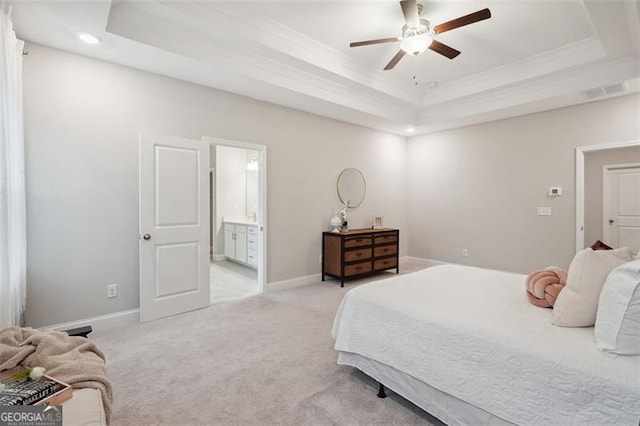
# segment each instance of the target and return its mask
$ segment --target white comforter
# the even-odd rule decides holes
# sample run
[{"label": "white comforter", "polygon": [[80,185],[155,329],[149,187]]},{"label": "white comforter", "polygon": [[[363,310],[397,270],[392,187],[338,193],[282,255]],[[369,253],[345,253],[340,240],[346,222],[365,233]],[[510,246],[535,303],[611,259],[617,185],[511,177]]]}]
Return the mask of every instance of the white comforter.
[{"label": "white comforter", "polygon": [[354,288],[346,294],[336,316],[333,328],[336,350],[355,353],[388,365],[506,420],[522,425],[562,425],[609,424],[638,426],[640,418],[640,357],[607,357],[597,350],[594,343],[593,328],[560,328],[550,324],[551,310],[529,305],[525,294],[524,275],[453,265],[443,265]]}]

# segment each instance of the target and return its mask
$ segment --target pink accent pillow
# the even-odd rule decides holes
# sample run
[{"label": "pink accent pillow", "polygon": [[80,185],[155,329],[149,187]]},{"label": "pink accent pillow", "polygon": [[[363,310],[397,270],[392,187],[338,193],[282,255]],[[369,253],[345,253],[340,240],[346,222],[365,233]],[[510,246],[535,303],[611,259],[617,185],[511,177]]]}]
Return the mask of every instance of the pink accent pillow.
[{"label": "pink accent pillow", "polygon": [[536,306],[543,307],[553,307],[558,296],[565,285],[567,276],[567,272],[556,266],[551,266],[542,270],[533,272],[529,274],[526,280],[527,295],[530,303]]}]

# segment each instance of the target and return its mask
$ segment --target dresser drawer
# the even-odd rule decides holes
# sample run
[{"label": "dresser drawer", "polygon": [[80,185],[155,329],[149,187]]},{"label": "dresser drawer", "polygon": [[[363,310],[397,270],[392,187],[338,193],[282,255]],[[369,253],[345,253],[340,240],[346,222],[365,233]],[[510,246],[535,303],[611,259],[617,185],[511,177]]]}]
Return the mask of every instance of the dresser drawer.
[{"label": "dresser drawer", "polygon": [[384,234],[375,237],[375,244],[381,244],[386,243],[397,242],[397,235],[395,234]]},{"label": "dresser drawer", "polygon": [[397,253],[397,246],[395,245],[385,245],[387,246],[383,246],[375,247],[374,252],[374,256],[377,257],[381,256],[392,255]]},{"label": "dresser drawer", "polygon": [[345,248],[351,248],[356,247],[367,246],[372,244],[372,238],[370,237],[359,237],[357,238],[350,238],[345,240],[344,244]]},{"label": "dresser drawer", "polygon": [[372,272],[372,266],[371,262],[366,262],[345,266],[344,269],[344,276],[350,276],[365,273]]},{"label": "dresser drawer", "polygon": [[397,265],[397,259],[394,257],[390,258],[381,259],[374,261],[374,270],[378,271],[396,267]]},{"label": "dresser drawer", "polygon": [[371,247],[366,249],[352,250],[345,252],[344,257],[345,262],[350,262],[360,260],[370,259],[372,256],[372,251]]}]

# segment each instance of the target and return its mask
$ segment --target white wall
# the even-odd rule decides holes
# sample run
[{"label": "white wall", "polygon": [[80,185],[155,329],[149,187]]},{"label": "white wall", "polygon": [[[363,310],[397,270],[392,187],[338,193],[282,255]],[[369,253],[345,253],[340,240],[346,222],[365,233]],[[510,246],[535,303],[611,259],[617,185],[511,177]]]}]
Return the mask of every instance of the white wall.
[{"label": "white wall", "polygon": [[216,242],[215,254],[220,255],[224,254],[224,220],[236,220],[245,218],[246,206],[246,162],[247,150],[245,149],[223,146],[217,146],[210,148],[216,150],[216,232],[217,235]]},{"label": "white wall", "polygon": [[[566,268],[572,259],[575,249],[575,147],[640,139],[640,95],[630,95],[617,98],[412,138],[408,145],[408,226],[410,230],[409,253],[414,256],[525,273],[537,268],[556,265]],[[556,198],[547,197],[549,186],[562,186],[563,196]],[[552,216],[536,216],[536,206],[552,206]],[[461,257],[463,247],[469,249],[469,257]]]},{"label": "white wall", "polygon": [[[268,283],[320,272],[321,231],[325,230],[338,203],[335,186],[337,175],[344,167],[358,167],[367,178],[367,198],[361,206],[349,215],[351,226],[370,226],[370,214],[383,214],[385,225],[401,229],[401,255],[407,255],[406,196],[406,142],[404,138],[227,93],[29,43],[30,54],[24,60],[24,82],[28,228],[28,276],[27,325],[37,327],[61,323],[138,307],[138,132],[151,132],[197,139],[206,136],[268,145]],[[106,299],[106,283],[119,283],[119,296],[115,299]]]}]

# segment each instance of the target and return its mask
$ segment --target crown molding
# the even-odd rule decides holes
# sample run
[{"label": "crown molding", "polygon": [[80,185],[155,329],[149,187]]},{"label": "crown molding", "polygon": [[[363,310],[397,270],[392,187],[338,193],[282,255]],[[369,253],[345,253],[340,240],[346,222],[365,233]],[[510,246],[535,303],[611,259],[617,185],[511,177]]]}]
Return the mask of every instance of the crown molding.
[{"label": "crown molding", "polygon": [[[215,67],[217,73],[224,71],[245,76],[264,83],[364,112],[393,120],[406,121],[408,117],[415,117],[415,110],[404,102],[382,96],[378,93],[361,90],[355,90],[344,83],[330,79],[308,71],[304,71],[277,60],[248,50],[240,52],[233,48],[209,43],[208,37],[197,40],[178,38],[175,34],[185,34],[180,24],[173,20],[163,20],[161,14],[156,13],[152,14],[145,9],[149,4],[119,4],[117,9],[112,9],[107,26],[108,32],[170,52]],[[208,84],[215,87],[215,80]]]},{"label": "crown molding", "polygon": [[422,107],[428,107],[475,94],[517,84],[535,78],[575,67],[586,63],[604,58],[606,54],[599,40],[593,38],[589,38],[549,51],[497,68],[462,79],[444,84],[429,92],[422,103]]},{"label": "crown molding", "polygon": [[[407,86],[405,81],[390,73],[365,67],[351,57],[280,23],[259,15],[248,6],[240,3],[234,3],[233,8],[225,7],[224,3],[169,2],[159,4],[189,17],[193,21],[190,26],[199,25],[201,29],[222,38],[229,38],[229,33],[238,36],[236,42],[245,41],[248,47],[257,43],[265,49],[271,50],[297,62],[312,67],[311,71],[323,70],[329,78],[339,77],[347,82],[359,84],[361,90],[372,91],[396,100],[400,99],[406,103],[419,104],[423,94]],[[260,52],[265,56],[269,56],[269,52]],[[243,30],[238,33],[238,27]]]},{"label": "crown molding", "polygon": [[426,125],[440,121],[450,121],[498,110],[511,108],[548,99],[565,95],[578,93],[589,89],[621,83],[629,79],[636,78],[640,64],[640,59],[636,57],[628,57],[574,70],[568,73],[542,76],[527,83],[486,92],[473,96],[441,104],[421,111],[418,116],[418,125]]}]

